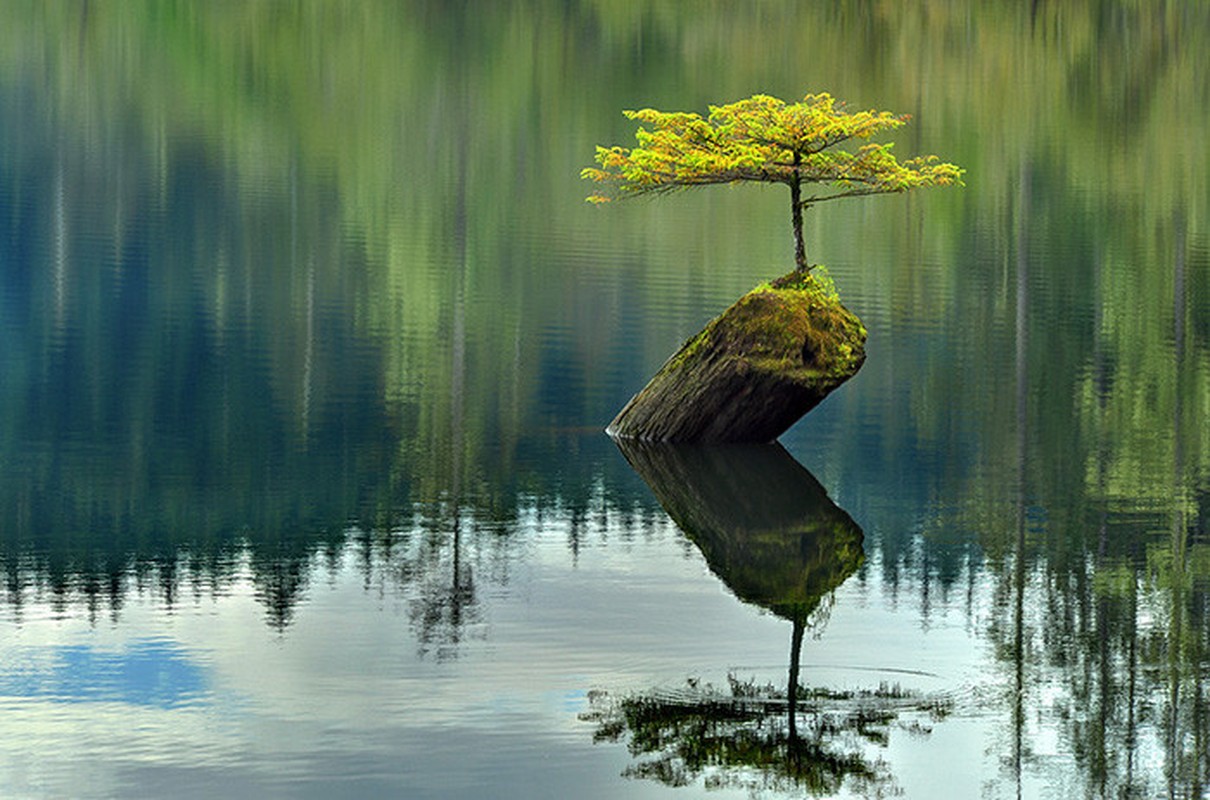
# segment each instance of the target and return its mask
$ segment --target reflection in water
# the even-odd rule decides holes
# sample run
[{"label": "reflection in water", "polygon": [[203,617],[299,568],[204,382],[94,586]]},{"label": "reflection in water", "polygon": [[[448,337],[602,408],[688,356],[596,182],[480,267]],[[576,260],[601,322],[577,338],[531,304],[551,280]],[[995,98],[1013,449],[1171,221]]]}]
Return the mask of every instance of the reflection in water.
[{"label": "reflection in water", "polygon": [[616,443],[674,521],[703,554],[712,571],[744,602],[755,604],[793,623],[786,690],[729,676],[729,692],[690,683],[687,691],[668,694],[659,691],[616,699],[600,693],[593,695],[594,710],[584,716],[597,724],[596,740],[616,741],[628,733],[631,753],[646,758],[625,773],[681,787],[704,775],[708,787],[734,785],[789,790],[802,787],[818,795],[831,795],[846,783],[867,791],[892,780],[886,766],[862,753],[861,743],[885,743],[890,725],[901,713],[944,714],[945,704],[916,697],[895,687],[882,686],[877,691],[835,692],[800,687],[799,666],[804,630],[824,623],[828,597],[863,564],[862,531],[848,515],[829,500],[821,484],[779,445],[690,446],[620,440]]},{"label": "reflection in water", "polygon": [[893,724],[908,725],[916,733],[928,732],[928,721],[947,715],[948,705],[885,686],[873,691],[833,692],[820,689],[803,693],[807,726],[796,733],[783,724],[787,706],[786,693],[776,687],[730,678],[727,691],[691,682],[684,690],[631,695],[616,700],[601,692],[589,696],[594,709],[581,717],[596,724],[595,742],[613,742],[629,735],[628,750],[640,761],[624,770],[625,777],[652,779],[671,786],[688,786],[701,777],[708,788],[731,787],[789,792],[806,790],[817,796],[832,796],[844,787],[866,795],[894,785],[888,765],[864,751],[885,744]]},{"label": "reflection in water", "polygon": [[861,531],[851,518],[829,500],[823,487],[778,444],[725,447],[670,446],[619,440],[618,444],[629,462],[648,484],[663,507],[704,554],[713,571],[741,600],[761,606],[792,622],[789,686],[789,723],[791,734],[795,728],[795,690],[803,634],[811,616],[819,610],[823,600],[860,566],[864,558]]},{"label": "reflection in water", "polygon": [[671,517],[703,553],[712,570],[743,601],[758,605],[798,624],[805,623],[824,598],[859,568],[863,562],[862,531],[845,512],[832,503],[817,480],[779,445],[676,446],[617,439],[617,445]]},{"label": "reflection in water", "polygon": [[343,527],[334,522],[313,532],[304,527],[274,531],[243,530],[231,535],[180,541],[175,547],[158,547],[99,537],[76,541],[61,531],[41,539],[37,550],[23,549],[20,544],[0,538],[0,595],[10,619],[21,624],[27,607],[46,603],[57,615],[85,611],[92,625],[105,618],[118,623],[131,595],[150,598],[168,614],[180,606],[248,591],[264,609],[264,622],[279,634],[287,631],[315,583],[342,570],[347,561],[359,571],[366,591],[387,591],[404,601],[421,654],[432,652],[439,658],[456,657],[459,644],[480,621],[474,573],[488,562],[498,561],[506,540],[488,534],[468,536],[459,527],[498,527],[485,520],[476,520],[472,511],[417,505],[410,514],[380,528]]},{"label": "reflection in water", "polygon": [[[830,487],[866,531],[861,607],[847,603],[860,629],[900,635],[887,657],[910,662],[960,628],[955,654],[991,698],[972,713],[977,752],[954,770],[991,795],[1204,796],[1210,779],[1210,245],[1207,188],[1210,5],[1124,2],[893,4],[711,4],[708,13],[620,1],[462,5],[426,2],[174,3],[6,3],[0,43],[0,593],[4,601],[0,693],[27,701],[52,695],[178,709],[196,701],[199,653],[239,662],[283,687],[296,663],[316,673],[280,698],[281,718],[319,695],[338,697],[304,763],[311,778],[346,767],[375,776],[430,750],[413,701],[393,683],[351,676],[303,645],[318,626],[324,641],[383,624],[361,655],[418,651],[464,695],[508,671],[474,661],[525,641],[524,674],[562,654],[534,692],[559,691],[562,674],[586,675],[579,632],[610,585],[590,565],[629,559],[655,512],[633,473],[563,431],[601,426],[679,341],[783,259],[777,198],[687,197],[620,216],[591,213],[574,178],[591,142],[628,135],[618,109],[637,103],[697,108],[720,95],[719,75],[744,91],[803,92],[803,75],[865,103],[913,110],[923,149],[953,152],[978,178],[961,194],[838,214],[816,232],[820,252],[871,330],[872,356],[861,377],[786,439]],[[735,594],[805,626],[824,616],[827,600],[764,588],[732,564],[757,555],[762,538],[705,534],[731,511],[749,523],[765,514],[734,470],[705,492],[678,478],[661,496]],[[0,771],[68,753],[45,774],[94,776],[95,743],[132,729],[93,713],[86,744],[25,707],[4,719],[45,738],[3,737]],[[399,699],[396,732],[417,738],[368,763],[366,739],[387,740],[341,689],[358,686],[376,709]],[[566,743],[502,757],[490,784],[519,795]],[[826,586],[851,568],[800,554],[801,536],[761,578],[799,571]],[[602,636],[603,664],[650,663],[646,625]],[[185,754],[176,715],[146,750],[184,769],[215,744],[212,728]],[[503,583],[533,598],[522,636],[501,622],[484,653],[471,645],[501,613]],[[948,758],[948,724],[919,752],[884,752],[905,787],[911,766]],[[189,603],[224,616],[192,638],[184,628]],[[839,660],[854,629],[834,623],[821,651]],[[659,641],[662,655],[705,638],[683,628]],[[714,662],[695,651],[659,662],[676,671]],[[153,673],[177,689],[143,696],[131,688]],[[548,608],[574,609],[549,630],[528,621]],[[259,752],[253,772],[280,772],[280,753]],[[453,702],[438,715],[443,736],[465,706]],[[561,718],[537,714],[526,733],[549,732]],[[777,689],[735,685],[785,708]],[[272,706],[272,693],[252,682],[251,705]],[[419,775],[448,797],[439,765]],[[523,740],[511,718],[491,733]],[[468,735],[465,753],[499,752]],[[353,601],[325,588],[350,578]],[[755,633],[730,629],[718,649]],[[809,742],[814,717],[794,715]]]},{"label": "reflection in water", "polygon": [[25,666],[19,671],[0,671],[0,695],[24,698],[47,698],[66,703],[107,702],[172,709],[203,701],[208,688],[205,670],[192,660],[188,652],[168,640],[146,639],[133,642],[122,651],[111,652],[84,645],[59,645],[42,652],[32,647],[18,653],[18,657]]}]

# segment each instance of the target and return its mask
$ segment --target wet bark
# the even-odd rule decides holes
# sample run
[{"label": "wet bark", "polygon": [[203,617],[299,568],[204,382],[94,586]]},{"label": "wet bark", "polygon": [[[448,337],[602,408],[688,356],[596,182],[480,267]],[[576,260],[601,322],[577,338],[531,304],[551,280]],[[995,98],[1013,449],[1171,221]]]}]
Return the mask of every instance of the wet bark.
[{"label": "wet bark", "polygon": [[642,391],[633,397],[606,429],[611,436],[656,441],[713,443],[732,442],[764,443],[773,441],[857,371],[864,360],[865,330],[858,319],[837,302],[825,301],[801,291],[766,290],[750,292],[689,341],[667,361]]}]

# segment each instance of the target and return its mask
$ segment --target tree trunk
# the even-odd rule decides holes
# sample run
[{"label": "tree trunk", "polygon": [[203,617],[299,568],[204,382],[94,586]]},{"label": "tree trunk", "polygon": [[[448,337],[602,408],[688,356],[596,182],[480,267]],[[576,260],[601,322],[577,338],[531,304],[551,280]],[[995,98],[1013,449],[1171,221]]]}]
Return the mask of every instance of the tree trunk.
[{"label": "tree trunk", "polygon": [[801,161],[800,155],[795,152],[794,157],[795,174],[790,183],[792,211],[792,225],[794,235],[796,271],[806,273],[809,269],[806,254],[803,230],[803,207],[801,197],[801,179],[797,171]]},{"label": "tree trunk", "polygon": [[805,621],[795,618],[793,622],[787,694],[788,706],[788,727],[789,737],[792,744],[796,743],[798,738],[797,721],[797,700],[799,679],[801,651],[805,626]]},{"label": "tree trunk", "polygon": [[858,319],[837,301],[825,300],[804,290],[761,288],[746,295],[685,344],[615,418],[606,431],[615,437],[678,442],[772,442],[857,371],[864,359],[865,330]]}]

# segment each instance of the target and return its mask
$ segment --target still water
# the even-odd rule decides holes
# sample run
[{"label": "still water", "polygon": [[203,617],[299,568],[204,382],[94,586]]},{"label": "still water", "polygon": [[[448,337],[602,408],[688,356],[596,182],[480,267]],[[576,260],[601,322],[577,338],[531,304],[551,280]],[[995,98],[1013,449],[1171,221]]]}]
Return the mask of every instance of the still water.
[{"label": "still water", "polygon": [[[132,2],[6,3],[0,42],[0,788],[4,797],[666,797],[670,796],[1203,797],[1210,786],[1210,79],[1210,13],[1203,3],[714,3]],[[739,187],[593,209],[577,176],[597,145],[630,140],[622,108],[696,109],[763,91],[791,99],[812,90],[914,116],[897,141],[900,154],[933,152],[968,169],[966,189],[821,206],[807,217],[808,247],[870,330],[867,365],[772,448],[619,448],[600,431],[672,350],[747,288],[789,270],[793,255],[782,193]]]}]

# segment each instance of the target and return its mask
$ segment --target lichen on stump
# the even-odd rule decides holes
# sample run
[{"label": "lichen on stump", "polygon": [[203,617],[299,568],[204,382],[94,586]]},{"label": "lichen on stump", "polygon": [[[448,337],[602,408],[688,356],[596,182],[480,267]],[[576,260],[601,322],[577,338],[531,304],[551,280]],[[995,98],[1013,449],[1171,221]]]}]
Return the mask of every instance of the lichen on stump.
[{"label": "lichen on stump", "polygon": [[858,318],[843,306],[831,286],[809,273],[795,272],[750,291],[681,347],[638,394],[631,399],[606,430],[611,436],[656,441],[697,442],[771,442],[857,372],[864,360],[866,331]]}]

